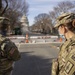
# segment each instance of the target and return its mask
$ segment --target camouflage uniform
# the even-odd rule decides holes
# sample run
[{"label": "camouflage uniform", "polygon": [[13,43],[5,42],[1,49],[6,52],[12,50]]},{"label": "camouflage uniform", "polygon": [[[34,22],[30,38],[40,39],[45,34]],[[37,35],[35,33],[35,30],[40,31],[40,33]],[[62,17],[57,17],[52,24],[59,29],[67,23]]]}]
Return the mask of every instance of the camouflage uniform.
[{"label": "camouflage uniform", "polygon": [[[75,34],[73,37],[67,40],[61,45],[60,50],[58,56],[59,57],[55,60],[53,60],[52,67],[52,75],[75,75]],[[54,26],[56,27],[60,26],[59,25],[71,22],[74,18],[75,20],[75,14],[71,13],[67,13],[69,14],[63,14],[63,15],[59,17],[57,23],[59,23]]]},{"label": "camouflage uniform", "polygon": [[[12,66],[13,62],[19,60],[20,58],[20,54],[16,45],[10,40],[6,38],[1,35],[0,36],[0,75],[10,75],[13,68]],[[0,20],[1,20],[3,19],[3,22],[4,20],[4,18],[1,17]],[[2,21],[0,21],[1,23]]]}]

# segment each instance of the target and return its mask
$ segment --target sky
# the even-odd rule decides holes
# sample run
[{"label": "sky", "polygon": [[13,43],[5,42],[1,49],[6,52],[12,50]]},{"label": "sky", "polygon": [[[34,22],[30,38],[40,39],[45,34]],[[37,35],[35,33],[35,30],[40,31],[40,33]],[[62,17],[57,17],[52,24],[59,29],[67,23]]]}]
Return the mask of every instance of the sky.
[{"label": "sky", "polygon": [[[60,2],[65,1],[69,1],[67,0],[26,0],[26,1],[29,5],[29,10],[28,14],[29,26],[31,26],[34,22],[34,17],[35,17],[39,14],[44,13],[48,13],[53,10],[53,6],[54,7]],[[75,1],[75,0],[68,0],[71,1]]]}]

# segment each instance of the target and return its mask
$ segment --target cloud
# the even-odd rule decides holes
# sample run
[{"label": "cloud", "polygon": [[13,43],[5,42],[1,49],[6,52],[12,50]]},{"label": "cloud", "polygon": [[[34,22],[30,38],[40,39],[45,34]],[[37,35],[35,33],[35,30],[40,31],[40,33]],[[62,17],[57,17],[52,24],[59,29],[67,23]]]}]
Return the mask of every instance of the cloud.
[{"label": "cloud", "polygon": [[48,0],[32,0],[32,3],[31,1],[30,3],[31,0],[27,0],[29,1],[30,8],[29,9],[29,14],[28,18],[29,20],[29,24],[32,25],[34,21],[34,17],[38,15],[39,14],[44,13],[48,13],[51,9],[52,11],[53,6],[57,3],[55,2],[51,0],[52,1]]},{"label": "cloud", "polygon": [[[30,25],[33,24],[34,20],[34,17],[41,13],[48,13],[53,10],[53,6],[54,7],[59,3],[57,2],[68,1],[66,0],[27,0],[27,1],[29,5],[29,14],[28,18],[30,23],[29,22]],[[75,0],[70,0],[69,1],[71,1],[75,1]]]},{"label": "cloud", "polygon": [[51,11],[52,10],[52,6],[39,6],[35,8],[30,8],[30,13],[34,13],[35,11],[35,14],[39,12],[41,13],[46,12],[44,13]]},{"label": "cloud", "polygon": [[[37,12],[46,12],[50,10],[52,10],[52,7],[57,3],[53,3],[49,1],[47,2],[46,0],[44,0],[44,2],[42,2],[40,3],[40,1],[37,0],[35,0],[36,2],[33,3],[32,4],[30,4],[29,12],[36,12],[37,11]],[[43,1],[43,0],[40,0]],[[46,2],[45,1],[46,1]],[[45,3],[44,3],[45,2]],[[46,9],[46,10],[45,10]]]},{"label": "cloud", "polygon": [[[28,2],[28,3],[32,4],[36,4],[45,3],[53,3],[65,1],[69,1],[67,0],[27,0]],[[68,0],[71,1],[75,1],[75,0]]]},{"label": "cloud", "polygon": [[[64,0],[32,0],[33,1],[32,2],[36,3],[40,2],[38,3],[43,2],[59,2]],[[30,0],[28,0],[30,1],[32,1]]]},{"label": "cloud", "polygon": [[[30,5],[29,12],[33,12],[38,11],[36,12],[40,11],[38,12],[42,11],[46,11],[45,12],[53,9],[54,5],[55,7],[57,3],[61,1],[65,1],[63,0],[54,0],[56,1],[52,0],[34,0],[30,1],[32,0],[26,0],[29,1]],[[44,10],[45,9],[47,10]]]}]

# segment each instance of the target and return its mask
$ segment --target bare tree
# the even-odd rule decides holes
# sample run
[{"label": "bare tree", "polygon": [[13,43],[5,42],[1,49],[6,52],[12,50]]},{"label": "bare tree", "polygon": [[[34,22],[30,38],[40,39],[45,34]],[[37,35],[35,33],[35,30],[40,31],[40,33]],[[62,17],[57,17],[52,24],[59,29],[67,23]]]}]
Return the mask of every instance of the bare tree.
[{"label": "bare tree", "polygon": [[20,24],[20,19],[24,13],[25,14],[27,15],[28,13],[28,6],[29,6],[27,2],[24,0],[8,0],[9,5],[7,11],[6,10],[5,16],[9,18],[11,22],[11,28],[13,29],[16,25],[19,26]]},{"label": "bare tree", "polygon": [[73,12],[75,8],[75,6],[74,2],[69,1],[65,1],[58,3],[58,4],[55,8],[54,6],[54,10],[48,13],[50,13],[50,17],[52,20],[53,25],[55,21],[58,16],[62,13],[69,12]]},{"label": "bare tree", "polygon": [[27,0],[9,0],[9,8],[10,8],[15,11],[20,11],[23,15],[24,13],[27,14],[28,12],[29,4],[25,1]]},{"label": "bare tree", "polygon": [[42,13],[40,14],[34,18],[35,20],[35,24],[36,24],[39,31],[39,28],[41,32],[46,33],[50,33],[48,32],[52,31],[52,25],[51,20],[48,14],[44,13]]},{"label": "bare tree", "polygon": [[61,2],[58,4],[60,12],[64,12],[64,13],[69,11],[74,8],[75,8],[75,5],[71,2],[69,1],[65,1],[67,2]]},{"label": "bare tree", "polygon": [[[10,27],[12,30],[16,27],[15,26],[21,27],[20,24],[21,26],[20,21],[20,17],[24,14],[28,15],[28,6],[29,6],[26,1],[27,0],[0,0],[0,16],[3,16],[9,18],[9,19],[11,23],[10,25],[12,26]],[[2,29],[2,31],[6,30],[8,27],[8,25],[3,25],[1,29]],[[8,7],[8,8],[7,9],[7,7]]]}]

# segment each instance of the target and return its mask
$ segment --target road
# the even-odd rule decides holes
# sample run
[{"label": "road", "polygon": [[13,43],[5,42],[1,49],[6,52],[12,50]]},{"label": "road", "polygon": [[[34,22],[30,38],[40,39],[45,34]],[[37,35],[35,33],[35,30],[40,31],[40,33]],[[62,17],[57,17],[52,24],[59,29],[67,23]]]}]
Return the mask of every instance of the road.
[{"label": "road", "polygon": [[54,47],[57,46],[61,45],[59,44],[53,44],[53,47],[52,44],[46,43],[48,44],[24,44],[20,46],[19,50],[21,53],[21,59],[15,63],[13,73],[12,75],[51,75],[51,68],[52,60],[53,58],[57,58],[58,53],[59,51],[58,47]]}]

